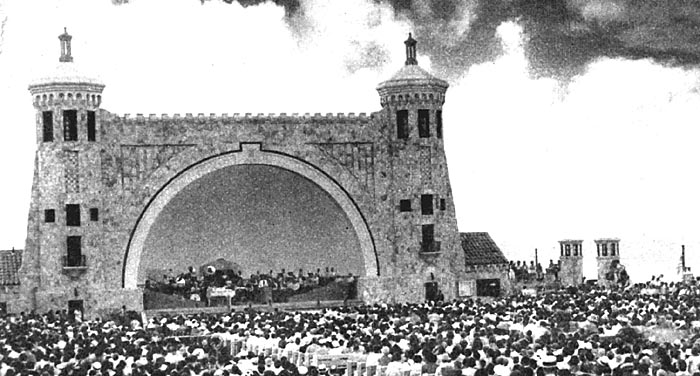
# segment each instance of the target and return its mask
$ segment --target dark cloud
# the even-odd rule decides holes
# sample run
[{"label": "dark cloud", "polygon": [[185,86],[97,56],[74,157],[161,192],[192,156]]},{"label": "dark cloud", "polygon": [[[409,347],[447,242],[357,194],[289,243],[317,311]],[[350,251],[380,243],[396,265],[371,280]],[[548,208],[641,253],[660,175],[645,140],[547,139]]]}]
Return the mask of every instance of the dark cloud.
[{"label": "dark cloud", "polygon": [[[501,43],[496,34],[496,28],[504,22],[516,20],[523,28],[526,40],[525,47],[533,75],[566,79],[581,72],[591,60],[603,57],[639,59],[646,58],[673,65],[700,65],[700,2],[693,0],[433,0],[371,0],[392,6],[396,15],[408,19],[414,26],[414,36],[418,40],[420,52],[430,56],[434,70],[449,79],[459,76],[474,64],[492,60],[502,54]],[[386,60],[387,52],[375,45],[358,45],[359,57],[347,63],[348,70],[353,71],[365,67],[378,67]],[[285,8],[289,19],[294,19],[295,31],[301,35],[314,30],[304,27],[303,0],[268,0]],[[231,2],[237,1],[244,6],[256,5],[266,0],[202,0]]]},{"label": "dark cloud", "polygon": [[[700,2],[688,0],[495,0],[479,0],[470,6],[474,16],[467,29],[456,36],[445,34],[458,12],[454,11],[470,1],[425,0],[421,1],[386,0],[397,12],[406,16],[416,24],[418,38],[424,42],[420,47],[430,55],[434,65],[445,70],[449,76],[458,75],[472,64],[492,59],[502,52],[495,32],[497,27],[505,21],[516,20],[522,25],[526,39],[525,48],[534,76],[552,76],[565,79],[581,72],[589,62],[600,57],[647,58],[674,65],[700,65]],[[427,4],[432,11],[426,15],[418,4]]]},{"label": "dark cloud", "polygon": [[351,73],[364,68],[379,68],[385,65],[389,59],[389,52],[382,46],[374,42],[363,44],[359,42],[354,42],[355,48],[358,52],[346,60],[346,69]]},{"label": "dark cloud", "polygon": [[283,6],[285,9],[288,16],[296,13],[300,8],[300,0],[222,0],[228,3],[233,3],[231,2],[236,1],[240,4],[245,7],[259,4],[265,2],[270,1],[279,6]]}]

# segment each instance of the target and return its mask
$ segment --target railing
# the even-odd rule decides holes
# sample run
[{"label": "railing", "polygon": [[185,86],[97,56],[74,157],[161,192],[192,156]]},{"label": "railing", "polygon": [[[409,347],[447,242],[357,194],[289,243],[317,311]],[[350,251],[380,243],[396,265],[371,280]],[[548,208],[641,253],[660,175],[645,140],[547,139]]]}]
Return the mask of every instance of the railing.
[{"label": "railing", "polygon": [[75,261],[74,257],[64,256],[62,258],[62,264],[63,268],[85,268],[87,267],[85,255],[81,255],[79,259]]},{"label": "railing", "polygon": [[75,260],[73,257],[63,256],[62,259],[62,270],[64,274],[68,276],[74,280],[79,278],[87,269],[86,259],[85,255],[81,255],[79,259]]},{"label": "railing", "polygon": [[437,254],[441,252],[441,242],[437,241],[435,241],[431,242],[421,243],[421,254]]}]

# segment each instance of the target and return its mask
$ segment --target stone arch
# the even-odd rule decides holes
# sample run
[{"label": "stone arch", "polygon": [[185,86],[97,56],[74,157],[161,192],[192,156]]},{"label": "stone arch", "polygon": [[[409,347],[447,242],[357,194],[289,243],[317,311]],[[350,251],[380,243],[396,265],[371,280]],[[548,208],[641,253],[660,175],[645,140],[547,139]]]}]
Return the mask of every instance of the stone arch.
[{"label": "stone arch", "polygon": [[122,288],[137,289],[138,272],[145,243],[151,228],[160,213],[170,201],[186,186],[209,173],[222,168],[236,165],[255,164],[274,166],[288,170],[308,179],[325,191],[335,200],[347,216],[358,238],[364,262],[365,276],[379,276],[380,272],[378,258],[373,239],[365,219],[354,200],[342,186],[318,168],[300,159],[278,152],[261,150],[259,143],[241,143],[241,149],[224,153],[198,161],[183,170],[170,180],[156,192],[142,211],[130,236],[125,253],[122,274]]}]

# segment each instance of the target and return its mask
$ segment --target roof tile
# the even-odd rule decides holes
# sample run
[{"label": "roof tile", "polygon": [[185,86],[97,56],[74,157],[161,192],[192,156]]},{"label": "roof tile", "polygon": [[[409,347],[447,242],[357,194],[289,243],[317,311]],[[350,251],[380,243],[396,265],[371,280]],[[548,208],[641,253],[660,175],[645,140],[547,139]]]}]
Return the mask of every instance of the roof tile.
[{"label": "roof tile", "polygon": [[508,261],[500,249],[487,232],[471,232],[469,233],[460,233],[460,238],[462,247],[465,254],[465,261],[466,265],[476,265],[499,264],[509,263]]},{"label": "roof tile", "polygon": [[20,285],[19,275],[19,271],[22,261],[22,250],[0,250],[0,285]]}]

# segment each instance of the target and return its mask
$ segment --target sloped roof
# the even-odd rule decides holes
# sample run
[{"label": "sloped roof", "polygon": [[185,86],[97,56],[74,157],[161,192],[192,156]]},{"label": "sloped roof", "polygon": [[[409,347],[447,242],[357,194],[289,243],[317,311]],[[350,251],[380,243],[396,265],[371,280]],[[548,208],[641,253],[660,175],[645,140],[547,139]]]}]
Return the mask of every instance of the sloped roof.
[{"label": "sloped roof", "polygon": [[0,250],[0,285],[20,285],[19,275],[19,271],[22,261],[22,250]]},{"label": "sloped roof", "polygon": [[409,85],[432,85],[444,88],[446,89],[449,85],[446,81],[437,78],[427,72],[418,65],[405,65],[389,79],[379,84],[377,88],[379,90],[391,87],[397,87]]},{"label": "sloped roof", "polygon": [[468,233],[460,233],[460,238],[462,247],[465,254],[465,259],[466,265],[477,265],[500,264],[508,263],[508,261],[500,249],[487,232],[470,232]]},{"label": "sloped roof", "polygon": [[100,78],[95,74],[89,73],[80,66],[72,62],[60,62],[42,74],[31,81],[30,87],[51,84],[87,84],[103,86]]}]

